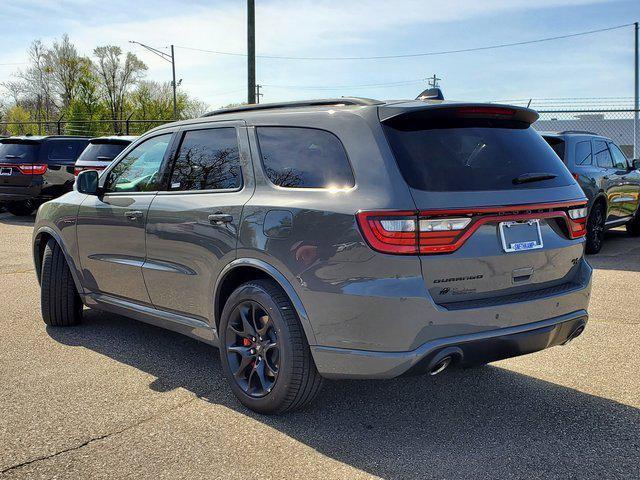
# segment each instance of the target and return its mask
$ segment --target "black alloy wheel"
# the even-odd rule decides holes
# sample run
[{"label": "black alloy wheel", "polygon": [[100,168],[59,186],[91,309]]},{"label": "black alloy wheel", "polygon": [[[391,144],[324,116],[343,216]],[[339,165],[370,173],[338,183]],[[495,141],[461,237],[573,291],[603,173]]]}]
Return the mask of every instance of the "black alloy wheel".
[{"label": "black alloy wheel", "polygon": [[227,325],[226,340],[226,353],[229,366],[235,380],[244,392],[251,397],[263,397],[271,391],[278,379],[280,352],[277,333],[267,310],[258,303],[252,300],[247,300],[237,305],[231,314]]}]

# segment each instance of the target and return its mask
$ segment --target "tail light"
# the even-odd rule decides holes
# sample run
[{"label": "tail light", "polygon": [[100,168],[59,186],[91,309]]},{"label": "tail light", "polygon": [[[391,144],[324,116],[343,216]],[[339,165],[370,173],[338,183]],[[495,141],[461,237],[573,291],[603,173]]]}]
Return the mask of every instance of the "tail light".
[{"label": "tail light", "polygon": [[498,223],[504,221],[550,218],[555,218],[565,222],[570,239],[582,238],[586,233],[586,225],[587,209],[583,202],[563,204],[552,204],[481,208],[472,210],[432,211],[394,211],[358,212],[356,217],[364,237],[372,248],[383,253],[398,254],[421,254],[450,253],[459,249],[476,230],[486,223]]},{"label": "tail light", "polygon": [[569,209],[568,212],[570,229],[570,233],[572,238],[578,238],[586,236],[586,226],[588,211],[587,206],[580,207],[582,208]]},{"label": "tail light", "polygon": [[18,165],[17,167],[19,171],[23,174],[28,175],[41,175],[47,172],[47,164],[34,164],[32,165]]},{"label": "tail light", "polygon": [[95,170],[100,172],[100,171],[104,170],[105,167],[97,166],[94,166],[90,167],[75,167],[74,170],[74,176],[76,176],[77,177],[80,172],[87,170]]}]

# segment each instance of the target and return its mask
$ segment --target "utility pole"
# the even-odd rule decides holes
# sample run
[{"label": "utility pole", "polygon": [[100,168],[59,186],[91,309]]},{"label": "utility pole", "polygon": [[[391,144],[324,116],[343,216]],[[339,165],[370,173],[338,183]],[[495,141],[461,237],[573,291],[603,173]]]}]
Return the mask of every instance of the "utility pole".
[{"label": "utility pole", "polygon": [[248,71],[247,69],[248,77],[248,104],[256,104],[255,62],[255,5],[254,0],[247,0],[247,45]]},{"label": "utility pole", "polygon": [[442,78],[438,78],[435,73],[433,76],[434,77],[429,77],[428,81],[428,85],[432,88],[439,88],[438,81],[441,80],[442,80]]},{"label": "utility pole", "polygon": [[173,99],[173,117],[176,121],[178,117],[177,108],[177,86],[176,82],[175,63],[174,46],[172,43],[171,48],[171,53],[172,75]]},{"label": "utility pole", "polygon": [[263,94],[259,92],[262,86],[260,84],[256,84],[256,103],[259,104],[260,102],[260,97],[264,95]]},{"label": "utility pole", "polygon": [[638,150],[638,124],[640,103],[639,100],[639,32],[639,22],[634,22],[634,36],[635,46],[634,61],[635,67],[634,90],[634,148],[633,153],[634,159],[638,157],[640,152]]},{"label": "utility pole", "polygon": [[171,55],[154,48],[139,42],[130,40],[129,43],[136,44],[141,46],[155,54],[172,65],[172,83],[171,81],[173,92],[173,117],[176,121],[178,116],[177,107],[177,87],[181,82],[182,80],[176,82],[175,64],[174,45],[170,45]]}]

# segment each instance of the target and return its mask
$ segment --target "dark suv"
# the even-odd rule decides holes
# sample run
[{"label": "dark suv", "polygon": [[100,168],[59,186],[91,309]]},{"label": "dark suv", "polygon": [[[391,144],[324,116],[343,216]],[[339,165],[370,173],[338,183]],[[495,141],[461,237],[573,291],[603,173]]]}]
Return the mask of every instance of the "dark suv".
[{"label": "dark suv", "polygon": [[598,253],[602,247],[605,230],[624,225],[631,236],[640,236],[640,214],[638,210],[640,199],[640,176],[638,160],[630,162],[619,147],[610,139],[593,133],[581,131],[565,131],[556,133],[542,132],[543,136],[562,160],[582,188],[589,201],[589,213],[587,225],[586,253]]},{"label": "dark suv", "polygon": [[0,201],[13,215],[29,215],[43,202],[57,197],[71,190],[74,182],[74,165],[77,158],[87,145],[89,140],[85,137],[63,136],[25,136],[0,139]]},{"label": "dark suv", "polygon": [[83,305],[129,316],[186,334],[219,347],[222,367],[235,395],[248,407],[266,414],[302,407],[314,398],[324,378],[390,378],[405,374],[438,374],[451,365],[475,365],[536,351],[572,340],[585,329],[592,271],[583,257],[586,209],[584,193],[550,147],[530,125],[539,117],[533,110],[508,106],[420,101],[381,102],[353,97],[327,100],[264,105],[217,111],[204,117],[157,127],[128,146],[99,177],[96,171],[81,172],[77,179],[77,190],[41,206],[35,223],[33,253],[40,283],[43,319],[50,326],[74,325],[81,320]]}]

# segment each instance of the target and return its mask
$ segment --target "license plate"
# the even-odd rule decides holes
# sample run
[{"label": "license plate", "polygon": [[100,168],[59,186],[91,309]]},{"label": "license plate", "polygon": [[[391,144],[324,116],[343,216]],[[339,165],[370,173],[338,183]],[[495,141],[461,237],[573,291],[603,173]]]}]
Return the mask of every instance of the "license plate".
[{"label": "license plate", "polygon": [[12,173],[12,168],[10,167],[3,167],[1,168],[0,169],[0,176],[10,176]]},{"label": "license plate", "polygon": [[543,243],[539,219],[531,219],[533,220],[502,222],[499,225],[499,231],[503,249],[506,252],[517,252],[526,251],[543,248]]}]

